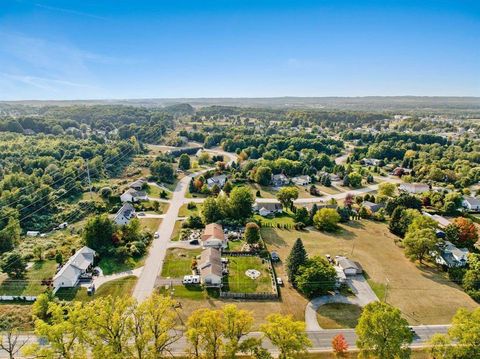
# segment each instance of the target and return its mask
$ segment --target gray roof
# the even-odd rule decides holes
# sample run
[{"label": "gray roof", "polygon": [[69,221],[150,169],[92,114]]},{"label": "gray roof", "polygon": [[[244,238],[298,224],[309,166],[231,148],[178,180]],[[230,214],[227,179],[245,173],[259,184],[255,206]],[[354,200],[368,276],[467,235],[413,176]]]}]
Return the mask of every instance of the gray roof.
[{"label": "gray roof", "polygon": [[359,269],[359,268],[356,264],[356,263],[349,259],[345,257],[338,257],[337,260],[338,266],[342,268],[343,270],[348,269],[352,269],[352,268],[358,271]]},{"label": "gray roof", "polygon": [[88,247],[84,246],[79,250],[72,256],[68,260],[54,277],[54,279],[62,276],[71,279],[76,280],[80,274],[86,270],[89,266],[93,264],[96,252],[92,249]]},{"label": "gray roof", "polygon": [[476,197],[468,196],[464,196],[463,199],[465,201],[471,206],[474,207],[480,206],[480,199],[474,198]]},{"label": "gray roof", "polygon": [[219,249],[211,247],[208,247],[202,251],[199,265],[200,273],[202,277],[212,274],[222,277],[222,269],[221,254]]},{"label": "gray roof", "polygon": [[122,216],[126,218],[130,218],[135,212],[134,206],[131,203],[127,202],[122,205],[122,206],[116,214],[114,218],[116,219],[117,218],[120,216]]}]

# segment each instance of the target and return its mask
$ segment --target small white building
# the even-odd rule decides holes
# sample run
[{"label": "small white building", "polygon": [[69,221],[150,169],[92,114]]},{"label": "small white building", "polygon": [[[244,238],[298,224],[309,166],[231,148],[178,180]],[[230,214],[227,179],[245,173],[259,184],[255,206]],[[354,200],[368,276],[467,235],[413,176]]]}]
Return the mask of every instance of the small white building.
[{"label": "small white building", "polygon": [[337,256],[335,260],[336,264],[337,267],[341,268],[341,269],[347,277],[348,276],[353,275],[360,274],[363,272],[361,268],[354,262],[346,257],[342,256]]},{"label": "small white building", "polygon": [[480,199],[470,196],[464,196],[462,202],[462,207],[468,210],[469,211],[476,212],[480,212]]},{"label": "small white building", "polygon": [[446,241],[441,245],[439,245],[439,251],[435,258],[436,263],[445,266],[449,268],[461,267],[465,266],[468,262],[468,255],[469,251],[465,248],[457,248],[455,245],[448,241]]},{"label": "small white building", "polygon": [[198,267],[200,274],[201,279],[201,283],[206,287],[215,288],[220,288],[222,285],[223,270],[223,266],[221,258],[221,251],[217,248],[210,247],[204,249],[201,254],[201,258]]},{"label": "small white building", "polygon": [[425,192],[429,192],[430,188],[427,184],[419,183],[403,183],[399,186],[399,190],[413,194],[420,194]]},{"label": "small white building", "polygon": [[116,214],[114,218],[114,220],[115,224],[120,225],[124,225],[128,224],[131,219],[135,217],[135,209],[131,203],[125,202]]},{"label": "small white building", "polygon": [[380,159],[370,158],[363,158],[361,161],[362,164],[369,166],[378,166],[381,162],[381,160]]},{"label": "small white building", "polygon": [[294,177],[291,179],[293,183],[299,186],[306,186],[311,183],[311,177],[307,175],[300,175],[302,176],[298,176]]},{"label": "small white building", "polygon": [[210,189],[215,185],[216,185],[220,188],[224,188],[223,187],[227,181],[227,176],[225,175],[219,175],[207,179],[207,185]]},{"label": "small white building", "polygon": [[137,202],[141,201],[148,200],[148,197],[146,193],[142,191],[137,191],[136,189],[130,188],[127,190],[120,196],[121,202]]},{"label": "small white building", "polygon": [[266,217],[272,215],[279,214],[283,212],[283,206],[279,203],[275,202],[269,203],[262,203],[256,202],[253,206],[253,210],[263,217]]},{"label": "small white building", "polygon": [[280,187],[288,185],[290,182],[289,178],[285,175],[282,173],[280,174],[278,174],[272,175],[272,182],[274,187]]},{"label": "small white building", "polygon": [[66,287],[74,287],[78,284],[80,277],[86,273],[93,265],[96,253],[94,250],[84,246],[73,255],[69,259],[61,268],[53,278],[53,290],[55,293],[58,289]]},{"label": "small white building", "polygon": [[26,234],[26,236],[31,237],[35,237],[39,236],[40,232],[38,231],[27,231]]},{"label": "small white building", "polygon": [[423,212],[423,215],[431,218],[439,224],[437,225],[441,228],[444,228],[451,224],[451,223],[449,220],[442,216],[436,214],[432,215],[426,212]]}]

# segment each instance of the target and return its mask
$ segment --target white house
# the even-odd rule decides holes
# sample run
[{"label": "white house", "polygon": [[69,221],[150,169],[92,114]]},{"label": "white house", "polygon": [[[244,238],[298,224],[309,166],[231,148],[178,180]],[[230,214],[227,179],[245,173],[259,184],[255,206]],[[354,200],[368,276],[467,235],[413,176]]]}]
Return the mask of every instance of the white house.
[{"label": "white house", "polygon": [[469,211],[475,212],[479,212],[480,210],[480,199],[470,196],[464,196],[462,202],[462,207],[463,207]]},{"label": "white house", "polygon": [[140,191],[142,190],[144,185],[146,182],[146,180],[142,178],[139,179],[133,182],[129,185],[129,187],[138,191]]},{"label": "white house", "polygon": [[135,217],[135,210],[132,204],[128,202],[125,202],[116,214],[114,218],[114,222],[118,225],[126,225],[130,220],[131,219]]},{"label": "white house", "polygon": [[365,165],[370,166],[376,166],[380,164],[381,162],[381,160],[380,159],[370,158],[364,158],[360,161]]},{"label": "white house", "polygon": [[442,216],[436,214],[432,215],[426,212],[423,212],[423,216],[424,215],[431,218],[437,222],[439,227],[442,228],[444,228],[451,224],[451,223],[449,220]]},{"label": "white house", "polygon": [[311,183],[311,177],[307,175],[300,175],[302,176],[298,176],[294,177],[291,179],[293,183],[299,186],[305,186]]},{"label": "white house", "polygon": [[222,225],[215,223],[207,224],[201,237],[201,241],[203,248],[213,247],[218,249],[227,247],[227,240],[225,235],[223,229]]},{"label": "white house", "polygon": [[26,234],[26,236],[31,237],[35,237],[39,236],[40,232],[38,231],[27,231]]},{"label": "white house", "polygon": [[430,191],[430,187],[426,184],[420,183],[403,183],[399,186],[399,190],[407,192],[413,194],[419,194]]},{"label": "white house", "polygon": [[221,258],[221,253],[219,249],[213,247],[209,247],[204,249],[201,254],[201,258],[198,267],[200,274],[201,279],[201,283],[206,287],[210,287],[219,288],[222,286],[223,266]]},{"label": "white house", "polygon": [[136,189],[130,188],[124,192],[120,197],[121,201],[124,202],[137,202],[145,200],[148,200],[148,197],[146,193],[142,191],[137,191]]},{"label": "white house", "polygon": [[255,202],[252,209],[260,215],[264,217],[277,214],[282,213],[283,210],[283,206],[279,203],[275,202],[269,203],[263,203]]},{"label": "white house", "polygon": [[457,248],[455,245],[448,241],[446,241],[441,245],[439,247],[439,251],[435,258],[435,260],[438,264],[446,266],[450,268],[457,267],[462,267],[466,265],[468,261],[468,255],[469,251],[465,248]]},{"label": "white house", "polygon": [[216,185],[221,188],[224,186],[227,180],[227,176],[225,175],[219,175],[207,179],[207,185],[210,189],[211,188],[215,185]]},{"label": "white house", "polygon": [[289,180],[287,176],[282,173],[280,174],[278,174],[272,175],[272,182],[274,187],[281,187],[289,184],[290,181]]},{"label": "white house", "polygon": [[343,256],[337,256],[336,259],[336,265],[343,270],[344,274],[347,276],[359,274],[363,273],[362,272],[362,270],[356,263],[349,259]]},{"label": "white house", "polygon": [[53,291],[55,292],[59,289],[65,287],[74,287],[78,284],[80,277],[86,273],[88,269],[92,267],[96,253],[95,251],[85,246],[84,246],[73,255],[69,259],[61,268],[53,278]]}]

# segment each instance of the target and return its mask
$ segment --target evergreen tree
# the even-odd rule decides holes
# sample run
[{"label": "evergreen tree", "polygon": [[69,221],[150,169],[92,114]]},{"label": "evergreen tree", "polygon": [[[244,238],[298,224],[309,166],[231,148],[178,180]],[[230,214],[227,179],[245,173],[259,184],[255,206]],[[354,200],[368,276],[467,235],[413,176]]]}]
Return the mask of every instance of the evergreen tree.
[{"label": "evergreen tree", "polygon": [[396,207],[391,216],[389,227],[390,232],[399,236],[403,236],[405,232],[401,221],[403,214],[405,208],[401,206],[397,207]]},{"label": "evergreen tree", "polygon": [[287,259],[287,274],[290,282],[295,283],[295,278],[297,275],[300,267],[306,264],[308,257],[302,241],[299,237],[295,242]]}]

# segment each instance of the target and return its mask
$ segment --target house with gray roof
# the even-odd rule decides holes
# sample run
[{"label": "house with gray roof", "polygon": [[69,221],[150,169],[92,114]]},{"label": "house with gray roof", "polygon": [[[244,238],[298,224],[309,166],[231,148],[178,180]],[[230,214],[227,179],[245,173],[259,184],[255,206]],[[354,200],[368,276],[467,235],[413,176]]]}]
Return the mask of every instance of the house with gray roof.
[{"label": "house with gray roof", "polygon": [[469,251],[465,248],[459,248],[450,242],[446,240],[443,244],[439,245],[439,249],[436,255],[435,260],[438,264],[448,267],[448,268],[463,267],[468,264],[468,255]]},{"label": "house with gray roof", "polygon": [[93,265],[96,253],[94,250],[88,247],[84,246],[73,255],[69,259],[61,268],[56,274],[53,279],[53,291],[55,292],[61,288],[75,287],[79,282],[80,278],[87,273],[87,272]]},{"label": "house with gray roof", "polygon": [[198,265],[198,269],[200,273],[201,282],[205,287],[214,288],[219,288],[222,286],[223,268],[220,249],[213,247],[206,247],[202,252],[200,261]]},{"label": "house with gray roof", "polygon": [[135,209],[131,203],[127,202],[122,205],[122,206],[116,214],[114,218],[114,222],[118,225],[124,225],[128,224],[131,219],[135,217]]}]

